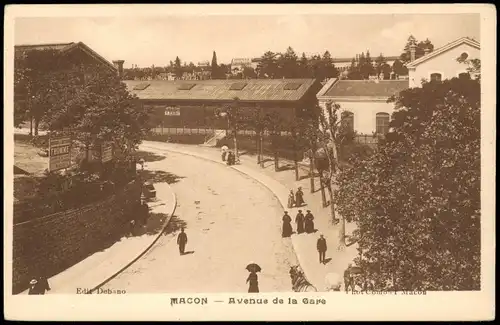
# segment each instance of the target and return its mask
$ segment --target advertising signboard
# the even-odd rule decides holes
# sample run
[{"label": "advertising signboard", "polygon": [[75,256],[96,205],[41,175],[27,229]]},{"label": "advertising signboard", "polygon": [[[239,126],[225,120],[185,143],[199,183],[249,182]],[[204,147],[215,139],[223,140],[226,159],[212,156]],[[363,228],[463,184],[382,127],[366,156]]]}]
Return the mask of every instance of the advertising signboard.
[{"label": "advertising signboard", "polygon": [[101,147],[101,158],[103,163],[110,161],[113,159],[113,147],[111,142],[104,142]]},{"label": "advertising signboard", "polygon": [[165,115],[168,116],[180,116],[180,107],[173,107],[167,106],[169,107],[165,107]]},{"label": "advertising signboard", "polygon": [[71,136],[58,136],[49,138],[49,171],[55,171],[63,169],[70,167],[71,163]]}]

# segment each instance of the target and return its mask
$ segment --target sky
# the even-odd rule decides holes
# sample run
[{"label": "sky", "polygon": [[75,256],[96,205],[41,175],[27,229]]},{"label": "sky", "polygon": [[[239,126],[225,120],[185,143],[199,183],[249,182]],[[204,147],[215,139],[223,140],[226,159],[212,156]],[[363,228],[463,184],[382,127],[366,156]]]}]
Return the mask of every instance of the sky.
[{"label": "sky", "polygon": [[183,15],[136,17],[30,17],[16,18],[14,26],[14,41],[16,45],[27,44],[42,44],[64,42],[83,42],[110,61],[115,60],[124,60],[126,69],[134,64],[140,67],[165,66],[178,55],[182,61],[190,62],[211,61],[213,50],[217,53],[218,63],[230,63],[232,58],[260,57],[265,51],[282,52],[290,45],[300,57],[302,51],[307,54],[322,53],[328,50],[334,58],[352,57],[368,49],[373,57],[382,53],[386,56],[400,55],[409,35],[414,35],[419,41],[429,38],[437,48],[466,35],[480,41],[480,14],[383,14],[361,15],[307,14],[303,15],[289,14],[283,15],[191,16]]}]

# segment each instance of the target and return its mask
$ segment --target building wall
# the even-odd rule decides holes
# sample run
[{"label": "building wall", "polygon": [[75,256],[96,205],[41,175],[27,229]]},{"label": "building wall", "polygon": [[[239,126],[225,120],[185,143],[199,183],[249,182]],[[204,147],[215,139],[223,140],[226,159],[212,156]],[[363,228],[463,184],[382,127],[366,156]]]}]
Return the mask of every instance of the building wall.
[{"label": "building wall", "polygon": [[29,281],[40,271],[44,271],[48,277],[55,275],[74,265],[94,253],[101,250],[116,240],[120,238],[132,215],[129,213],[140,200],[140,183],[132,183],[119,193],[103,201],[75,209],[62,212],[39,218],[26,222],[14,225],[13,232],[13,293],[15,294],[27,289]]},{"label": "building wall", "polygon": [[[226,106],[230,105],[230,102],[187,102],[165,101],[144,102],[145,107],[149,105],[153,108],[151,116],[153,126],[158,127],[162,126],[166,128],[204,128],[227,129],[227,118],[215,118],[215,110],[224,110]],[[243,114],[252,114],[257,104],[267,113],[274,112],[278,113],[285,120],[290,120],[294,118],[295,114],[295,108],[298,103],[277,103],[269,102],[255,103],[241,102],[240,107]],[[180,110],[180,116],[171,116],[165,115],[165,106],[178,107]]]},{"label": "building wall", "polygon": [[[360,134],[366,134],[370,135],[376,131],[376,113],[387,113],[391,116],[394,111],[394,104],[380,101],[365,102],[359,101],[337,101],[332,98],[331,100],[341,106],[340,114],[344,111],[351,111],[354,115],[354,130]],[[325,110],[327,100],[320,100],[319,105]]]},{"label": "building wall", "polygon": [[461,45],[428,60],[416,66],[414,70],[409,70],[410,87],[420,87],[422,79],[430,80],[430,73],[441,73],[443,81],[445,79],[450,79],[454,77],[458,77],[458,74],[465,72],[468,68],[467,64],[457,62],[456,59],[464,52],[468,54],[468,59],[480,58],[480,50],[477,49],[466,44],[461,44]]}]

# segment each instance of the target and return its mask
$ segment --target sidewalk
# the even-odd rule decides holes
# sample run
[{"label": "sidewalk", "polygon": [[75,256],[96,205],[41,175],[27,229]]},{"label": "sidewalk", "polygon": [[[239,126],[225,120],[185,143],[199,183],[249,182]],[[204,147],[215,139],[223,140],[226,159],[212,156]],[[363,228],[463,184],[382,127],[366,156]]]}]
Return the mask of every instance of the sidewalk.
[{"label": "sidewalk", "polygon": [[[344,251],[338,251],[339,226],[332,225],[330,221],[330,207],[323,208],[319,188],[319,179],[315,179],[315,193],[310,194],[310,180],[308,176],[308,168],[302,165],[299,169],[299,174],[303,179],[295,182],[295,171],[291,169],[278,172],[274,172],[274,161],[270,160],[266,161],[262,169],[257,163],[256,156],[244,154],[239,157],[241,164],[229,167],[239,171],[257,180],[270,189],[278,198],[281,204],[286,208],[289,190],[295,190],[301,185],[307,205],[299,208],[286,209],[294,221],[294,218],[300,208],[305,215],[306,210],[311,210],[315,218],[315,227],[319,231],[315,234],[292,235],[292,242],[300,264],[308,280],[319,291],[325,291],[325,278],[327,274],[333,272],[342,276],[346,267],[357,255],[356,245],[346,247]],[[202,146],[173,144],[144,141],[142,146],[163,150],[170,150],[222,163],[219,149]],[[331,260],[325,265],[320,264],[316,244],[321,232],[327,240],[328,250],[325,258]],[[346,223],[346,234],[348,235],[355,229],[355,224]],[[280,167],[293,164],[290,161],[280,160]],[[296,226],[294,222],[292,225],[295,231]]]},{"label": "sidewalk", "polygon": [[[164,228],[168,223],[175,210],[176,204],[176,198],[174,193],[168,183],[156,183],[154,185],[157,192],[157,201],[149,202],[150,214],[146,227],[141,230],[138,236],[126,236],[112,246],[102,251],[96,253],[77,264],[47,280],[51,289],[45,294],[70,294],[83,293],[76,290],[81,289],[92,290],[99,286],[110,278],[114,276],[149,249],[160,235]],[[21,294],[27,294],[27,290]]]}]

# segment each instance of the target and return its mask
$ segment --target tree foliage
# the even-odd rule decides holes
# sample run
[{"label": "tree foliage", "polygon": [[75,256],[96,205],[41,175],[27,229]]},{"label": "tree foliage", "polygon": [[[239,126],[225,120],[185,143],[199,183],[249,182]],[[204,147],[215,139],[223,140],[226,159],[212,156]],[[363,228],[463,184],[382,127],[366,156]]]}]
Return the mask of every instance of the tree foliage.
[{"label": "tree foliage", "polygon": [[404,47],[403,51],[400,56],[400,60],[404,63],[408,63],[409,62],[411,58],[410,53],[410,48],[413,43],[416,46],[415,51],[415,59],[417,59],[425,55],[426,48],[430,53],[434,50],[434,46],[430,40],[428,38],[424,41],[417,41],[417,39],[412,35],[410,35]]},{"label": "tree foliage", "polygon": [[396,108],[390,125],[392,129],[380,144],[376,153],[367,158],[351,159],[351,166],[342,170],[337,177],[338,187],[335,197],[339,212],[357,221],[359,227],[358,240],[361,256],[357,262],[365,271],[369,280],[374,280],[378,289],[401,290],[480,290],[480,85],[478,80],[455,78],[441,82],[435,81],[423,84],[422,88],[414,88],[403,91],[391,100]]},{"label": "tree foliage", "polygon": [[[99,145],[103,141],[112,141],[116,149],[126,152],[139,143],[147,131],[148,127],[148,112],[142,108],[137,97],[130,94],[115,72],[98,64],[90,63],[81,64],[55,51],[30,51],[25,58],[17,58],[22,62],[17,62],[18,70],[16,76],[17,92],[30,94],[31,104],[25,108],[33,110],[32,114],[37,122],[43,121],[51,132],[70,131],[75,135],[76,139],[85,144],[87,148]],[[23,116],[30,115],[25,112],[21,111],[16,113]]]}]

